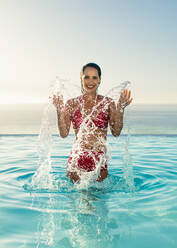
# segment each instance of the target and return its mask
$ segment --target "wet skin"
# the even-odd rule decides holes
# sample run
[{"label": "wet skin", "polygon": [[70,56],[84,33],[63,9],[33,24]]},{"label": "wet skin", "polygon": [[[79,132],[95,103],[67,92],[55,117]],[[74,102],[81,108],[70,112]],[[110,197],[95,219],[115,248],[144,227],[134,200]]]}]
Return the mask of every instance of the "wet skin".
[{"label": "wet skin", "polygon": [[[97,105],[100,100],[101,102],[104,97],[96,94],[97,87],[99,86],[101,80],[96,69],[91,67],[87,67],[84,71],[84,75],[81,75],[81,80],[82,86],[84,90],[83,98],[83,102],[85,113],[84,118],[92,112],[92,108]],[[57,110],[58,116],[61,116],[64,120],[59,120],[58,123],[60,134],[63,138],[68,135],[71,123],[71,118],[69,117],[74,115],[73,114],[78,108],[78,98],[76,98],[69,100],[66,109],[64,106],[62,97],[59,96],[58,98],[54,95],[53,99],[53,103]],[[106,148],[104,144],[100,142],[100,138],[106,140],[107,134],[107,128],[93,127],[95,128],[88,133],[88,130],[82,130],[82,138],[80,144],[82,150],[87,149],[97,152],[104,150],[106,153]],[[111,131],[113,135],[117,137],[120,133],[123,125],[119,128],[121,129],[115,128],[115,107],[110,98],[105,98],[106,102],[110,107],[106,110],[109,117],[109,122]],[[118,103],[118,108],[124,108],[132,102],[132,98],[130,98],[131,92],[125,89],[121,94]],[[70,178],[73,183],[78,182],[80,178],[76,171],[67,171],[66,175]],[[102,182],[108,175],[108,169],[100,170],[100,174],[97,179],[98,182]],[[98,113],[101,109],[98,107],[92,117],[94,119]],[[75,135],[77,140],[77,135],[80,128],[74,129]],[[123,120],[123,114],[120,114],[122,117],[120,117],[120,123]],[[64,116],[60,109],[64,109]]]}]

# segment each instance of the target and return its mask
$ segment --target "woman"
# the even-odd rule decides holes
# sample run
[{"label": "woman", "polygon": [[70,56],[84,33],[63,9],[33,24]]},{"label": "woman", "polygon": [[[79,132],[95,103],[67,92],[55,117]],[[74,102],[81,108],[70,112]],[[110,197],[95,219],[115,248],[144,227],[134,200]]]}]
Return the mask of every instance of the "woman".
[{"label": "woman", "polygon": [[81,81],[82,95],[72,99],[68,100],[64,106],[63,97],[54,95],[53,98],[53,104],[55,105],[57,112],[59,133],[62,138],[68,137],[71,123],[72,123],[76,138],[73,147],[70,158],[69,157],[67,168],[67,176],[74,182],[79,181],[83,173],[91,173],[97,171],[96,180],[100,182],[104,180],[108,176],[106,152],[106,141],[108,124],[110,125],[110,129],[113,136],[118,137],[120,134],[123,127],[123,120],[124,108],[132,102],[132,98],[130,98],[131,92],[128,90],[124,90],[121,94],[116,104],[111,98],[105,97],[96,93],[101,81],[101,69],[96,63],[87,63],[82,69],[80,77]]}]

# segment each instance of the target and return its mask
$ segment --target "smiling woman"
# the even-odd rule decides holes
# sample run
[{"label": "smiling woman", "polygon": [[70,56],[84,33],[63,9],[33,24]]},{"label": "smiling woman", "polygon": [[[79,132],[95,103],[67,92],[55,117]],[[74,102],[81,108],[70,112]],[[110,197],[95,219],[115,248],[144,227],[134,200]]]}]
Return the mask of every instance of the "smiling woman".
[{"label": "smiling woman", "polygon": [[72,99],[69,99],[66,104],[64,104],[62,95],[57,96],[53,95],[53,102],[57,111],[58,123],[58,127],[60,135],[63,138],[67,137],[69,133],[71,124],[72,123],[76,138],[73,147],[67,166],[67,176],[74,182],[81,181],[81,178],[85,178],[89,175],[98,181],[103,181],[108,175],[108,171],[107,167],[108,161],[106,141],[107,136],[108,124],[110,125],[110,129],[113,136],[117,137],[120,135],[123,125],[124,108],[131,103],[132,99],[130,96],[131,92],[128,90],[123,90],[116,104],[113,99],[97,94],[97,90],[101,81],[101,69],[96,63],[90,63],[83,66],[80,77],[81,81],[81,87],[82,95]]},{"label": "smiling woman", "polygon": [[99,66],[94,63],[89,63],[82,68],[81,73],[81,77],[80,75],[81,81],[82,93],[84,93],[84,87],[88,88],[86,89],[91,91],[95,89],[96,86],[96,90],[98,89],[101,79],[101,70]]}]

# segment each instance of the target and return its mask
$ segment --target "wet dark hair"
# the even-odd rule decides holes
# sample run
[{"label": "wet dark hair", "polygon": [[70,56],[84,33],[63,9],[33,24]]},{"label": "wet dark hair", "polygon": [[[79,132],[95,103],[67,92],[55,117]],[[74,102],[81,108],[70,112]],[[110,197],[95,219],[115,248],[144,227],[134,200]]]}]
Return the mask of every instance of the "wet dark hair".
[{"label": "wet dark hair", "polygon": [[101,68],[95,63],[88,63],[82,67],[81,73],[84,74],[84,70],[88,67],[90,67],[95,68],[98,72],[99,77],[101,77]]}]

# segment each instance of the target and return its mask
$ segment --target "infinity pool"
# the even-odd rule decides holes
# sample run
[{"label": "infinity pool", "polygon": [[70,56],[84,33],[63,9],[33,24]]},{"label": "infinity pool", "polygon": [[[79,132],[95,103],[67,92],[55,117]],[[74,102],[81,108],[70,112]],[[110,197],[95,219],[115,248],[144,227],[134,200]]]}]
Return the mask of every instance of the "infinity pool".
[{"label": "infinity pool", "polygon": [[[110,146],[112,160],[109,166],[109,178],[102,183],[98,183],[87,188],[79,188],[73,185],[65,176],[65,168],[71,147],[73,136],[63,140],[57,136],[53,136],[52,161],[52,173],[55,187],[51,188],[35,187],[31,186],[32,177],[38,167],[37,141],[38,137],[34,135],[0,135],[0,142],[0,244],[0,248],[43,248],[47,247],[68,248],[111,248],[115,247],[130,248],[177,248],[177,242],[177,135],[137,135],[131,136],[128,148],[130,157],[129,168],[125,168],[122,157],[123,157],[127,137],[123,135],[116,139],[109,136],[108,139]],[[126,180],[126,173],[131,172],[133,167],[133,177],[131,173]],[[128,180],[135,183],[129,185]]]}]

